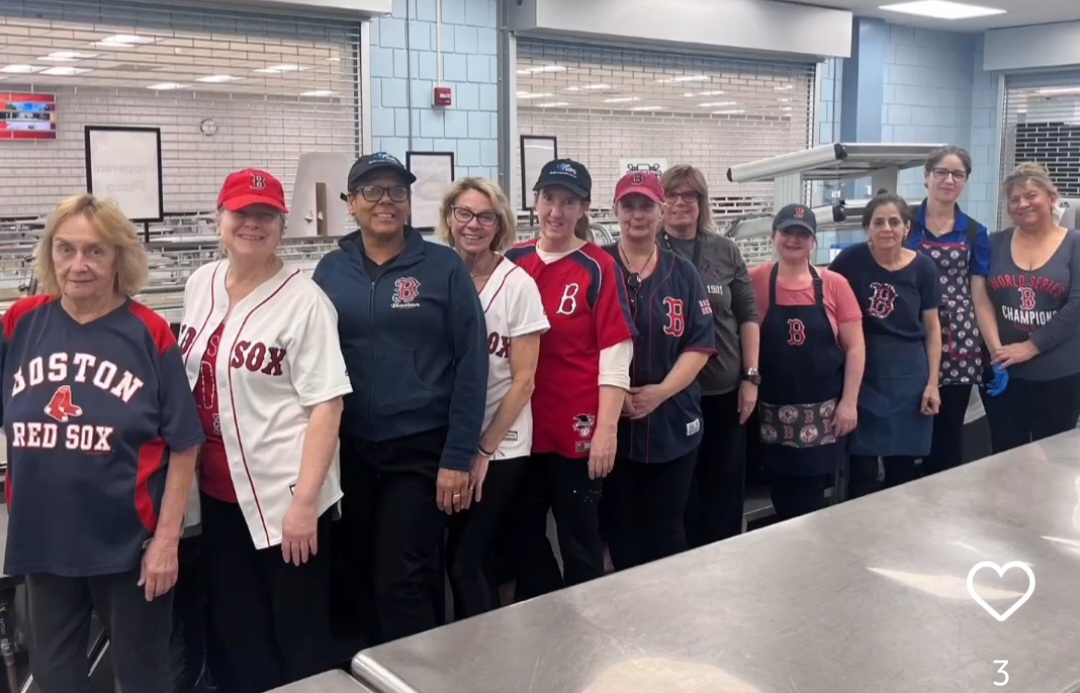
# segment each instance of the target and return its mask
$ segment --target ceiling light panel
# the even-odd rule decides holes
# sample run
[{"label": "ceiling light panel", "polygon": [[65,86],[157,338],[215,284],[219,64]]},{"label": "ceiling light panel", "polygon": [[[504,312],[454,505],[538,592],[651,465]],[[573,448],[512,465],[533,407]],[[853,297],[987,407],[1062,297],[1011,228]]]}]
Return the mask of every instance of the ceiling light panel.
[{"label": "ceiling light panel", "polygon": [[44,75],[59,76],[73,76],[86,73],[92,71],[89,69],[70,66],[57,66],[55,67],[51,67],[41,71],[40,74]]},{"label": "ceiling light panel", "polygon": [[949,0],[919,0],[912,2],[907,2],[880,6],[878,9],[895,12],[946,20],[954,20],[967,19],[1005,14],[1005,10],[995,8],[948,1]]},{"label": "ceiling light panel", "polygon": [[46,67],[26,64],[12,64],[0,67],[0,73],[15,74],[30,74],[42,71]]},{"label": "ceiling light panel", "polygon": [[56,51],[44,56],[38,57],[39,60],[51,62],[73,62],[97,57],[97,54],[84,53],[73,51]]}]

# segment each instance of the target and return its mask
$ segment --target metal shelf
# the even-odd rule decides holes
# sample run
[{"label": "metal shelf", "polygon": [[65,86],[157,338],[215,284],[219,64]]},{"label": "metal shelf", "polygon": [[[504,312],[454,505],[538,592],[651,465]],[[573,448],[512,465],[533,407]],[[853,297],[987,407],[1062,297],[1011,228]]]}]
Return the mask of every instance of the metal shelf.
[{"label": "metal shelf", "polygon": [[835,180],[865,177],[879,171],[891,170],[895,171],[923,166],[930,153],[945,144],[867,143],[837,143],[736,165],[728,169],[727,176],[730,182],[739,183],[773,181],[788,175],[798,174],[802,181]]}]

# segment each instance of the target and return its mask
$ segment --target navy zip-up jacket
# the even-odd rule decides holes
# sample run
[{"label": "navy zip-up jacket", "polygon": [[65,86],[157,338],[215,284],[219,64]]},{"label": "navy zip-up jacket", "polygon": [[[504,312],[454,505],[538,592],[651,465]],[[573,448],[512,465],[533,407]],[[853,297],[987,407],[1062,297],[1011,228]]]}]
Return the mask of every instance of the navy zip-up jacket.
[{"label": "navy zip-up jacket", "polygon": [[481,304],[469,271],[454,249],[425,241],[419,232],[407,228],[405,249],[373,282],[366,269],[359,231],[340,239],[339,246],[321,259],[314,272],[314,279],[336,306],[341,347],[354,392],[344,397],[343,432],[351,437],[373,443],[448,427],[448,436],[439,467],[467,472],[478,448],[486,402],[488,355],[485,325]]}]

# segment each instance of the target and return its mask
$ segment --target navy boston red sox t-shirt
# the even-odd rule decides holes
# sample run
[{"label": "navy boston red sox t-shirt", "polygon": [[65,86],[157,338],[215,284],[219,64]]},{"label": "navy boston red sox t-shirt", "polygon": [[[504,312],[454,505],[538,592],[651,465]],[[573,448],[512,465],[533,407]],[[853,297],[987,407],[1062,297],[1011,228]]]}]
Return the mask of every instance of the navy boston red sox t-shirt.
[{"label": "navy boston red sox t-shirt", "polygon": [[898,270],[890,271],[878,264],[873,257],[867,243],[860,243],[844,249],[828,267],[845,277],[849,282],[862,309],[865,335],[887,335],[910,341],[921,341],[927,338],[922,316],[924,311],[939,308],[941,300],[939,274],[933,260],[918,252],[913,261]]},{"label": "navy boston red sox t-shirt", "polygon": [[156,530],[170,450],[183,451],[201,443],[204,438],[177,345],[168,324],[150,309],[132,300],[91,323],[79,324],[52,297],[34,296],[17,301],[3,316],[0,402],[8,452],[6,487],[9,517],[5,572],[10,575],[41,573],[72,577],[121,573],[138,568],[145,543]]}]

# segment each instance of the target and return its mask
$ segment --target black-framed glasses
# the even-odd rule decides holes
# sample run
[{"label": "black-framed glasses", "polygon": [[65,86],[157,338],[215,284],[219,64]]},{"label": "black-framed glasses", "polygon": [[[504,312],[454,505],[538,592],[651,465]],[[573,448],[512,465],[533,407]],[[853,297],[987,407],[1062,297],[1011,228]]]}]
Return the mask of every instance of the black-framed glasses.
[{"label": "black-framed glasses", "polygon": [[362,186],[351,194],[355,195],[359,195],[365,200],[369,202],[379,202],[385,194],[389,194],[390,200],[397,203],[403,202],[409,199],[411,191],[409,186],[405,185],[398,185],[387,187],[369,184]]},{"label": "black-framed glasses", "polygon": [[495,212],[486,212],[476,213],[469,209],[453,205],[452,209],[454,218],[460,223],[464,224],[468,224],[475,218],[482,226],[489,227],[496,225],[499,221],[499,215]]},{"label": "black-framed glasses", "polygon": [[967,180],[968,176],[967,172],[964,170],[952,170],[941,167],[931,169],[931,173],[934,178],[938,180],[944,180],[951,175],[954,180],[960,182]]},{"label": "black-framed glasses", "polygon": [[642,282],[642,278],[640,273],[633,273],[628,275],[626,282],[627,293],[629,306],[632,310],[636,310],[636,307]]},{"label": "black-framed glasses", "polygon": [[665,198],[667,202],[673,204],[679,200],[681,200],[686,204],[694,203],[699,201],[699,193],[692,190],[691,191],[675,192],[667,192]]}]

